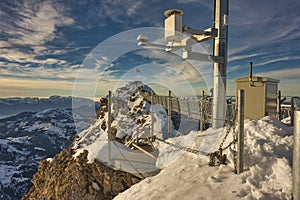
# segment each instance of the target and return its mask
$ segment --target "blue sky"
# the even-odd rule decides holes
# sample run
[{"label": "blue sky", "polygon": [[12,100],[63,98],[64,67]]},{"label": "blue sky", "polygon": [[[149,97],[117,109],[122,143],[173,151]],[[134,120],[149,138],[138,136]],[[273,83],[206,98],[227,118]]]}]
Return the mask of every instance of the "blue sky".
[{"label": "blue sky", "polygon": [[[213,0],[180,0],[168,1],[150,0],[146,1],[130,0],[64,0],[14,0],[6,1],[2,0],[0,4],[0,97],[25,96],[36,96],[45,97],[55,94],[60,95],[101,96],[130,80],[141,80],[153,86],[158,85],[177,91],[178,95],[186,95],[199,94],[202,89],[208,90],[211,86],[212,72],[212,63],[196,63],[186,62],[174,53],[167,53],[157,49],[142,49],[136,45],[135,37],[140,33],[148,32],[151,40],[160,43],[164,43],[162,32],[164,17],[163,12],[168,9],[175,8],[184,10],[183,24],[200,29],[205,29],[213,26]],[[229,11],[229,45],[227,74],[228,78],[228,95],[233,95],[235,91],[234,78],[248,75],[249,62],[254,61],[254,75],[267,76],[281,80],[280,87],[284,95],[300,95],[300,1],[296,0],[238,0],[231,0]],[[211,53],[212,40],[199,45],[198,50]],[[157,27],[149,32],[148,27]],[[161,87],[156,87],[158,93]]]}]

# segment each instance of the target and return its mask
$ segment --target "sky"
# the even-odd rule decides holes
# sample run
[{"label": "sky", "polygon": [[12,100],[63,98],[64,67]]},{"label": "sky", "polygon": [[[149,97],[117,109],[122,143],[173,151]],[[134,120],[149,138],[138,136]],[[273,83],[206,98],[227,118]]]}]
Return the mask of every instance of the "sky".
[{"label": "sky", "polygon": [[[170,89],[178,95],[199,95],[203,89],[208,92],[212,86],[213,70],[212,63],[196,62],[182,59],[180,51],[170,52],[155,48],[147,49],[137,46],[136,37],[140,34],[146,34],[153,43],[166,44],[163,33],[164,19],[164,11],[170,9],[180,9],[184,11],[183,24],[200,30],[213,27],[213,0],[180,0],[168,1],[150,0],[146,1],[132,0],[63,0],[1,0],[0,8],[0,98],[20,96],[21,97],[45,97],[53,95],[74,96],[83,96],[93,98],[106,95],[109,90],[113,90],[129,81],[140,80],[153,87],[157,93],[166,93],[166,89]],[[280,80],[279,88],[284,96],[300,96],[300,0],[251,0],[229,0],[229,18],[228,23],[229,33],[227,79],[227,95],[235,95],[235,78],[249,75],[249,61],[254,62],[254,75],[271,77]],[[212,40],[195,45],[194,51],[212,54]]]}]

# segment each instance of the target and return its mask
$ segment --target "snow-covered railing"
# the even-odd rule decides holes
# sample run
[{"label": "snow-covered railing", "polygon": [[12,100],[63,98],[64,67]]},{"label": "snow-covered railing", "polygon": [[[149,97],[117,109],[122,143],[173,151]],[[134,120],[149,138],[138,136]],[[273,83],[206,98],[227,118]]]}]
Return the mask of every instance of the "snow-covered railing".
[{"label": "snow-covered railing", "polygon": [[[203,93],[201,97],[174,97],[164,96],[153,94],[153,97],[151,97],[151,93],[140,91],[140,93],[143,97],[149,101],[153,101],[154,104],[159,104],[168,110],[169,107],[171,111],[185,115],[191,118],[197,119],[201,122],[202,128],[204,124],[211,124],[212,116],[212,102],[211,98]],[[235,118],[236,110],[236,104],[230,100],[227,103],[227,109],[225,121],[226,124],[230,124],[232,119]],[[168,103],[170,97],[170,106]]]}]

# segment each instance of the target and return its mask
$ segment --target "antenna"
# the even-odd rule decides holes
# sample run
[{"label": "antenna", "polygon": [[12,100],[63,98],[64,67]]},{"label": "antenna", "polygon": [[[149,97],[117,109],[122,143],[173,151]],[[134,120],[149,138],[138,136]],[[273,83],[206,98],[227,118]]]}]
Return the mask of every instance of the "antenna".
[{"label": "antenna", "polygon": [[249,77],[250,87],[254,86],[253,77],[253,62],[250,62],[250,73]]}]

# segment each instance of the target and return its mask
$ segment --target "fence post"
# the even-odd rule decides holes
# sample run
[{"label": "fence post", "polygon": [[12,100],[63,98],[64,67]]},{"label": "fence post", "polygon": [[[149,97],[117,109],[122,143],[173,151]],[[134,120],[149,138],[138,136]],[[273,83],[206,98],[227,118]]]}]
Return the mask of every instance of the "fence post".
[{"label": "fence post", "polygon": [[186,99],[187,112],[189,119],[191,117],[191,113],[189,101],[189,98]]},{"label": "fence post", "polygon": [[204,96],[205,94],[203,89],[202,91],[202,95],[200,99],[200,131],[202,132],[204,129]]},{"label": "fence post", "polygon": [[152,90],[151,95],[151,112],[150,110],[151,114],[151,137],[155,136],[154,135],[154,94]]},{"label": "fence post", "polygon": [[167,108],[168,110],[168,138],[172,137],[171,136],[171,92],[169,89],[168,102]]},{"label": "fence post", "polygon": [[179,98],[177,96],[176,101],[178,108],[178,113],[181,113],[180,103],[179,102]]},{"label": "fence post", "polygon": [[298,106],[296,102],[297,100],[300,101],[299,97],[292,97],[291,100],[291,124],[293,127],[294,123],[294,114],[295,110],[299,110],[299,104]]},{"label": "fence post", "polygon": [[108,125],[108,151],[107,151],[108,153],[107,157],[108,161],[108,165],[111,165],[111,138],[112,140],[111,135],[111,91],[109,91],[108,98],[108,123],[107,121]]},{"label": "fence post", "polygon": [[294,200],[299,199],[300,199],[300,164],[299,166],[300,160],[300,110],[295,110],[294,113],[294,133],[293,152],[293,184],[292,195]]},{"label": "fence post", "polygon": [[237,137],[238,142],[237,149],[238,147],[237,162],[237,174],[239,174],[243,172],[243,168],[244,150],[244,90],[238,90],[238,114],[237,118],[238,122],[238,139]]},{"label": "fence post", "polygon": [[277,103],[277,116],[278,120],[282,120],[281,107],[281,92],[282,91],[278,90]]}]

